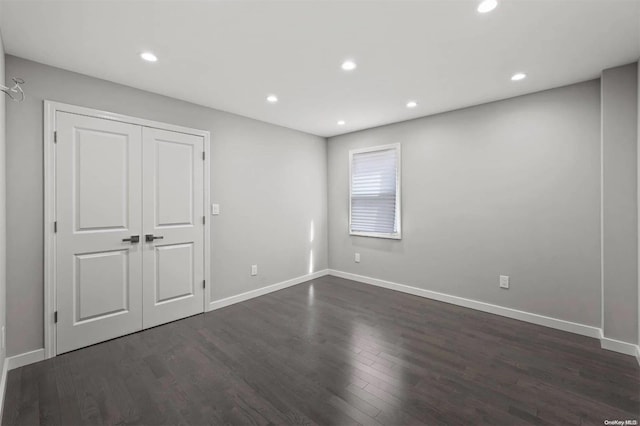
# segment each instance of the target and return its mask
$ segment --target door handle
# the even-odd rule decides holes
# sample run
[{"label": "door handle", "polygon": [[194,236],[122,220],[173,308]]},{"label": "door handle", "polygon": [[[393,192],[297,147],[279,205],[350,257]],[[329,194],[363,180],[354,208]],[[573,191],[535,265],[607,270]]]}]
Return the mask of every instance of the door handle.
[{"label": "door handle", "polygon": [[133,235],[129,238],[122,239],[123,242],[139,243],[140,240],[140,236],[138,235]]},{"label": "door handle", "polygon": [[155,236],[152,234],[146,234],[145,237],[146,242],[152,242],[157,239],[162,239],[165,237],[161,236]]}]

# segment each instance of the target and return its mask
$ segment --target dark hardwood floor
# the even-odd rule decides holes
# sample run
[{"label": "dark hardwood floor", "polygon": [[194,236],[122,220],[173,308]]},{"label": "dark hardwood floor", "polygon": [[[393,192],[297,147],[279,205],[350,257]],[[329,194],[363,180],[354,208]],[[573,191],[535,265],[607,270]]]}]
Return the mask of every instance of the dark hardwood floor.
[{"label": "dark hardwood floor", "polygon": [[597,340],[329,276],[206,314],[199,315],[19,368],[9,373],[2,424],[13,425],[166,424],[223,425],[314,424],[325,425],[484,424],[507,425],[542,424],[584,424],[603,425],[605,420],[640,420],[640,371],[635,358],[600,349]]}]

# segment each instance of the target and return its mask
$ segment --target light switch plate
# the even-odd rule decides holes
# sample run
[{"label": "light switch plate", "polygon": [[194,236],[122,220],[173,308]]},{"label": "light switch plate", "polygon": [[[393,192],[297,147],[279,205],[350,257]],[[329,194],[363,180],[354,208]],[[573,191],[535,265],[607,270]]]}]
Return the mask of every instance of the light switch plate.
[{"label": "light switch plate", "polygon": [[500,275],[499,280],[499,286],[500,288],[509,289],[509,277],[510,276]]},{"label": "light switch plate", "polygon": [[258,273],[258,265],[251,265],[251,276],[256,276]]},{"label": "light switch plate", "polygon": [[211,214],[214,215],[219,215],[220,213],[220,205],[218,204],[212,204],[211,207]]},{"label": "light switch plate", "polygon": [[355,253],[354,260],[357,263],[361,262],[360,261],[360,253]]}]

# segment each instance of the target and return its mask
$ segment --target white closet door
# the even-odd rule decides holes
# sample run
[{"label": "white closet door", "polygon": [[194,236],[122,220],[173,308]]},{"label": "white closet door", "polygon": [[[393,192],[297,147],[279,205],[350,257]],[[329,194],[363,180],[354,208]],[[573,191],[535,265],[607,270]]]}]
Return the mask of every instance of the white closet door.
[{"label": "white closet door", "polygon": [[143,278],[143,328],[150,327],[199,313],[204,311],[203,267],[204,263],[204,216],[203,157],[204,141],[203,137],[150,128],[143,128],[143,221],[144,225]]},{"label": "white closet door", "polygon": [[[57,221],[56,256],[56,292],[58,316],[57,333],[57,350],[58,354],[140,330],[142,326],[142,250],[144,246],[142,235],[142,175],[141,171],[142,127],[129,124],[67,113],[58,112],[56,116],[57,137],[56,152],[56,217]],[[140,236],[140,242],[126,241],[136,236]]]}]

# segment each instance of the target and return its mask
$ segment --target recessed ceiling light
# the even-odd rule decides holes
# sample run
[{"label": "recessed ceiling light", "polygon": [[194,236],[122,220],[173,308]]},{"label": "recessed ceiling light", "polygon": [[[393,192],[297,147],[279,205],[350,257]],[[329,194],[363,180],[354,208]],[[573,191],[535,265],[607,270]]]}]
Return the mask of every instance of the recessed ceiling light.
[{"label": "recessed ceiling light", "polygon": [[524,73],[520,73],[522,72],[514,74],[511,78],[512,81],[519,81],[524,79],[528,76]]},{"label": "recessed ceiling light", "polygon": [[156,62],[158,59],[155,54],[154,54],[150,52],[144,52],[140,54],[140,57],[144,60],[150,62]]},{"label": "recessed ceiling light", "polygon": [[351,60],[347,60],[343,62],[341,66],[343,70],[347,71],[351,71],[355,69],[356,69],[357,66],[355,62]]},{"label": "recessed ceiling light", "polygon": [[346,124],[347,123],[343,120],[340,120],[336,123],[341,126],[342,126]]},{"label": "recessed ceiling light", "polygon": [[274,103],[278,102],[278,97],[275,95],[270,95],[265,99],[270,103]]},{"label": "recessed ceiling light", "polygon": [[499,1],[495,0],[484,0],[478,5],[477,10],[480,13],[485,13],[489,12],[493,10],[497,7]]},{"label": "recessed ceiling light", "polygon": [[409,108],[414,108],[418,106],[416,105],[418,105],[416,101],[409,101],[408,103],[407,101],[406,107]]}]

